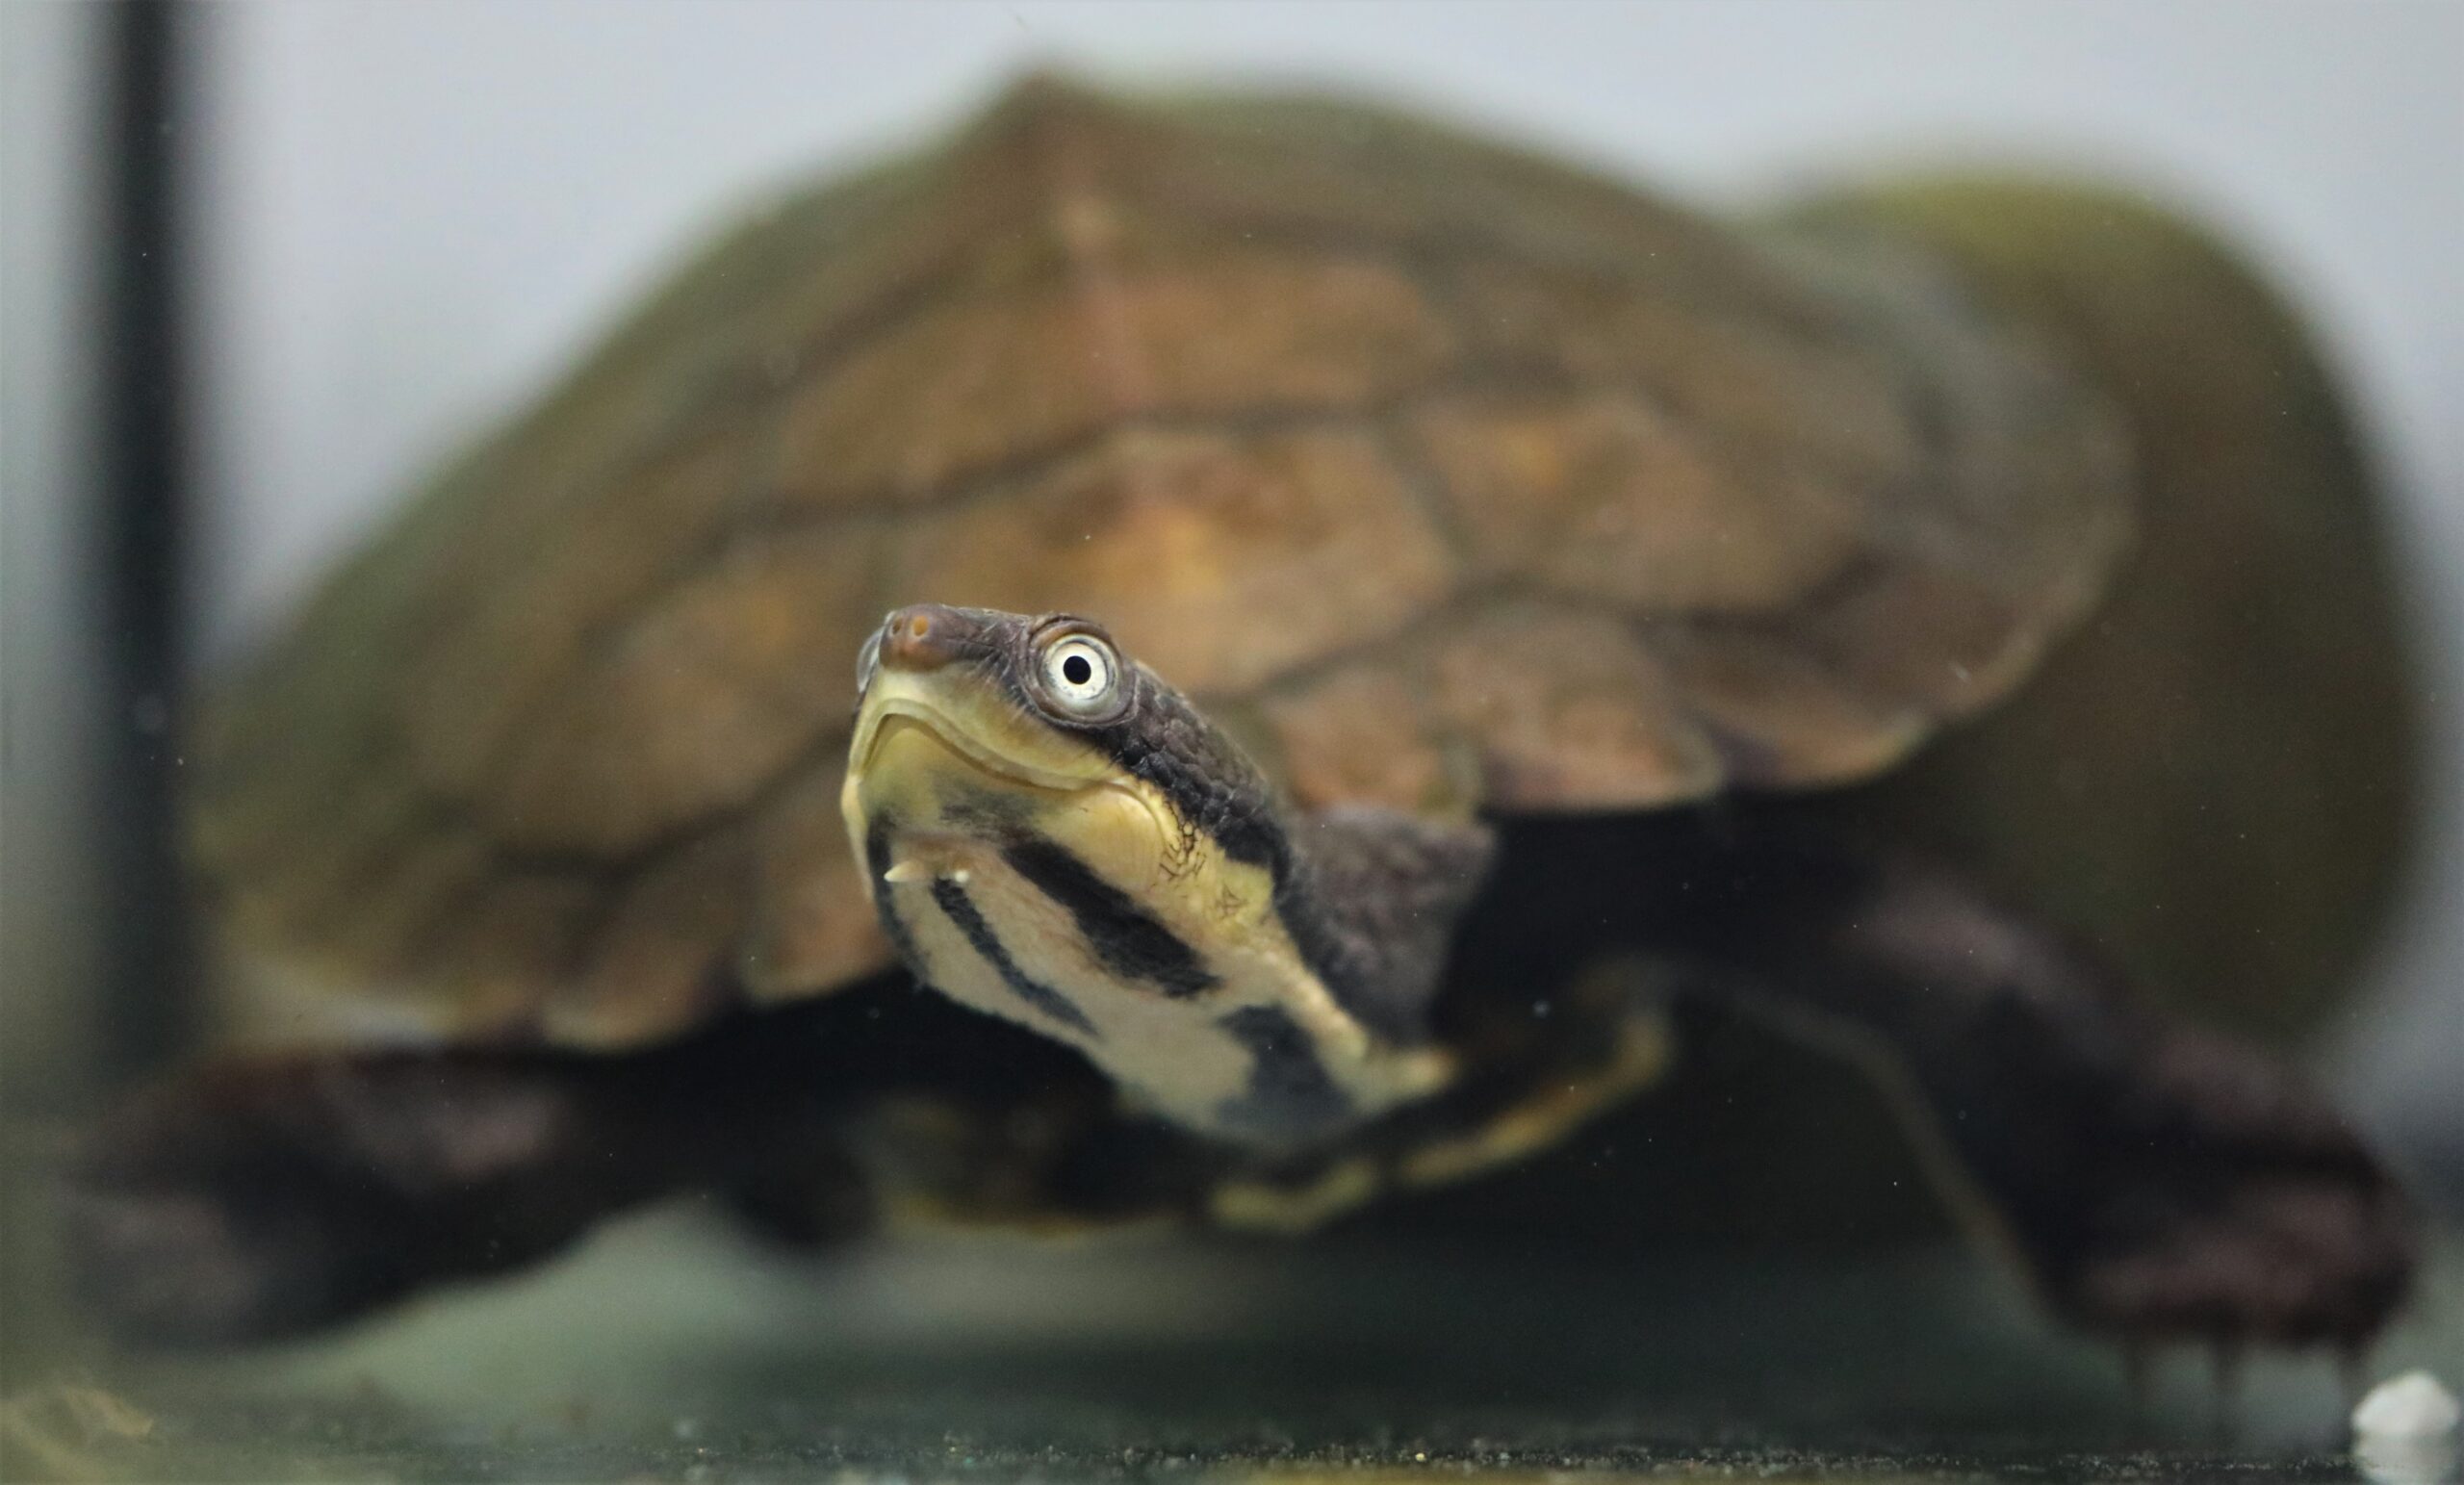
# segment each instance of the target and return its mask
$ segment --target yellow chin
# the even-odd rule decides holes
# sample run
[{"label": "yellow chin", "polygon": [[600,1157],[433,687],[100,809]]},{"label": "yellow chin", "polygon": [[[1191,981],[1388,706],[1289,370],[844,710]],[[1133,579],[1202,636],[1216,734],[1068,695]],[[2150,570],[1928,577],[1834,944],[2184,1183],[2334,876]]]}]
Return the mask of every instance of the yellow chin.
[{"label": "yellow chin", "polygon": [[924,674],[886,670],[875,676],[857,721],[850,753],[850,779],[874,771],[882,746],[907,726],[920,725],[983,773],[1036,788],[1064,791],[1104,781],[1118,770],[1109,757],[1018,704],[1005,691],[958,666]]},{"label": "yellow chin", "polygon": [[981,847],[988,823],[996,821],[1067,844],[1097,870],[1133,892],[1168,876],[1168,855],[1182,836],[1163,801],[1103,753],[1021,708],[996,688],[971,679],[948,680],[949,670],[919,675],[886,671],[876,677],[859,715],[841,804],[858,860],[864,859],[871,822],[894,821],[902,859],[948,857],[940,865],[957,867]]}]

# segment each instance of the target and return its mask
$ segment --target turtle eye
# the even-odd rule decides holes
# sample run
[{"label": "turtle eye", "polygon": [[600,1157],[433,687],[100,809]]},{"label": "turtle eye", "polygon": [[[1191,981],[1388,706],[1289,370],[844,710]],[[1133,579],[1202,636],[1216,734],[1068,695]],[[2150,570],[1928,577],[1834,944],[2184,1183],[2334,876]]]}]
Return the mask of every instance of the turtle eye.
[{"label": "turtle eye", "polygon": [[1066,633],[1046,646],[1041,654],[1042,688],[1059,708],[1075,717],[1094,717],[1107,711],[1115,704],[1119,672],[1117,658],[1109,645],[1087,633]]}]

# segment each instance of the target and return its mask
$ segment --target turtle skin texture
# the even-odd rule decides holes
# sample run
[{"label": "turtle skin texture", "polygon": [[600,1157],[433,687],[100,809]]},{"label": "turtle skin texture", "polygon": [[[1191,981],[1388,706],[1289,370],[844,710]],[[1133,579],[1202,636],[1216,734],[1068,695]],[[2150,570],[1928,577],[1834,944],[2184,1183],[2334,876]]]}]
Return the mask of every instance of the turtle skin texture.
[{"label": "turtle skin texture", "polygon": [[[1117,1117],[1085,1072],[906,987],[840,827],[852,658],[887,609],[917,602],[1094,614],[1243,748],[1296,811],[1365,806],[1499,826],[1502,859],[1438,1000],[1475,1069],[1427,1128],[1401,1121],[1382,1161],[1506,1114],[1547,1070],[1605,1071],[1629,1004],[1534,1038],[1497,1013],[1585,974],[1581,923],[1631,912],[1672,853],[1728,863],[1737,907],[1664,926],[1721,962],[1811,987],[1858,945],[1852,909],[1933,926],[1875,960],[1874,986],[1937,979],[1948,999],[1830,1006],[1883,1022],[1926,1102],[1990,1093],[1992,1016],[1938,1038],[1908,1006],[2121,995],[2288,1045],[2348,987],[2400,854],[2411,797],[2413,700],[2370,483],[2332,388],[2276,297],[2198,235],[2128,197],[2063,185],[1936,179],[1722,221],[1588,172],[1348,101],[1256,95],[1132,100],[1038,77],[937,146],[768,203],[632,314],[537,405],[448,467],[200,708],[189,825],[228,1042],[262,1060],[172,1082],[110,1121],[79,1199],[95,1289],[144,1330],[206,1339],[315,1325],[429,1282],[552,1252],[604,1212],[696,1183],[816,1241],[863,1227],[884,1194],[849,1191],[851,1094],[892,1065],[937,1103],[861,1116],[925,1206],[992,1222],[1201,1210],[1233,1172],[1204,1142]],[[2107,1074],[2043,1093],[2078,1114],[2075,1146],[2016,1137],[1951,1163],[2015,1163],[1964,1207],[2015,1243],[2064,1313],[2114,1332],[2355,1341],[2402,1294],[2410,1249],[2401,1199],[2334,1116],[2241,1050],[2108,1011],[2066,1046],[2115,1037]],[[1667,1217],[1891,1234],[1889,1103],[1717,1012],[1688,1036],[1752,1078],[1766,1117],[1690,1133],[1676,1164],[1614,1176],[1700,1193],[1682,1202],[1608,1192],[1587,1149],[1667,1100],[1565,1127],[1566,1154],[1418,1219],[1639,1238]],[[613,1125],[638,1135],[628,1169],[543,1181]],[[2093,1170],[2111,1189],[2106,1227],[2064,1233],[2060,1192]],[[2008,975],[1974,986],[1936,948],[1991,941]],[[860,1009],[891,1041],[858,1059],[834,1040]],[[725,1089],[729,1115],[673,1119],[680,1089]],[[2044,909],[2058,936],[1972,905],[2006,898]],[[398,1179],[333,1188],[383,1145]],[[1812,839],[1886,843],[1851,864]]]}]

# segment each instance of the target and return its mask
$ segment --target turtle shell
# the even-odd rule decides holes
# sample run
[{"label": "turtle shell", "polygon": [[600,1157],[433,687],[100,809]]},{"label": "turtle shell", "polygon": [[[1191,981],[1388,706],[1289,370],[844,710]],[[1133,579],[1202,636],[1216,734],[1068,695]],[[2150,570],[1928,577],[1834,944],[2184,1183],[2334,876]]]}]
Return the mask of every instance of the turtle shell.
[{"label": "turtle shell", "polygon": [[1866,777],[2009,688],[2095,600],[2131,530],[2132,488],[2118,420],[2085,382],[1911,248],[1727,225],[1583,172],[1361,107],[1282,97],[1133,103],[1044,79],[1020,86],[940,149],[781,200],[685,269],[534,409],[440,476],[397,525],[346,567],[202,715],[191,837],[244,1001],[273,993],[271,1029],[633,1045],[673,1034],[736,994],[775,1000],[824,991],[888,962],[836,816],[856,649],[886,609],[911,601],[1090,613],[1240,735],[1297,800],[1508,812],[1664,807],[1729,787],[1807,788]]}]

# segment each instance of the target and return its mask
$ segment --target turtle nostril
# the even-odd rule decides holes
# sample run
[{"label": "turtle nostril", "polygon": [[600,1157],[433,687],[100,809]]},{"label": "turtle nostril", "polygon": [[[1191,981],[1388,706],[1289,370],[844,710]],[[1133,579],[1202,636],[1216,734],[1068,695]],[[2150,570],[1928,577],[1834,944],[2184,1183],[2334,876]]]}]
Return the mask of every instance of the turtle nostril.
[{"label": "turtle nostril", "polygon": [[938,605],[923,604],[902,608],[889,615],[884,626],[881,648],[882,662],[893,668],[917,671],[933,670],[956,658],[957,648],[967,628],[959,616]]}]

